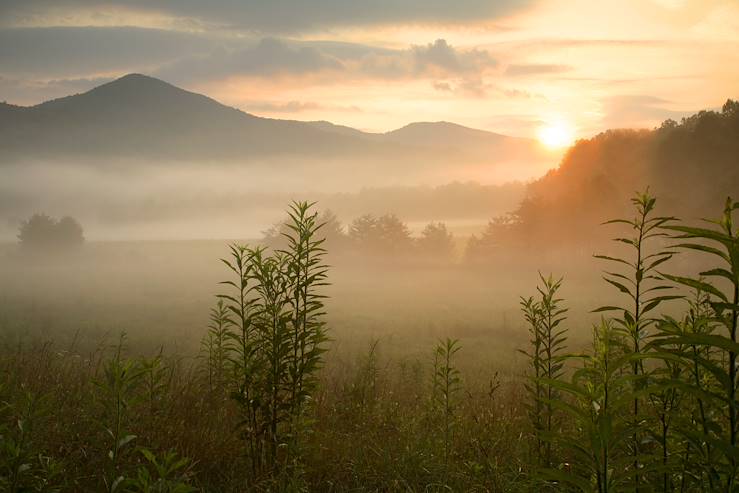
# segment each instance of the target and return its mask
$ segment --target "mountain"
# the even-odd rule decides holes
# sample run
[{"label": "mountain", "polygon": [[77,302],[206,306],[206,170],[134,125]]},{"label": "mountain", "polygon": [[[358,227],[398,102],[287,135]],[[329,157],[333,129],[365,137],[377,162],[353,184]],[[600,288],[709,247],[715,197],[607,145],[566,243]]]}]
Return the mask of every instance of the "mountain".
[{"label": "mountain", "polygon": [[474,154],[479,158],[486,156],[493,158],[497,156],[510,157],[518,153],[522,153],[520,157],[525,158],[525,154],[531,152],[532,139],[518,138],[466,127],[453,123],[442,121],[440,122],[422,122],[412,123],[401,128],[384,134],[386,141],[423,148],[431,148],[438,152],[457,152],[465,150],[470,154]]},{"label": "mountain", "polygon": [[343,158],[400,162],[411,160],[482,162],[491,164],[515,158],[523,163],[554,162],[534,140],[514,138],[443,122],[413,124],[385,134],[369,133],[327,122],[305,122],[262,118],[221,104],[211,98],[184,90],[160,80],[140,74],[131,74],[81,94],[65,97],[29,107],[22,107],[5,104],[0,105],[0,156],[6,160],[32,158],[50,160],[79,159],[116,159],[180,161],[227,161],[246,162],[253,159],[292,156],[302,158]]},{"label": "mountain", "polygon": [[100,156],[104,157],[170,159],[247,159],[254,156],[298,152],[309,149],[319,154],[328,150],[336,152],[358,143],[349,138],[338,139],[333,135],[300,122],[261,118],[223,105],[207,97],[186,91],[154,78],[136,74],[131,74],[81,94],[58,99],[27,108],[13,107],[0,112],[0,152],[26,157]]}]

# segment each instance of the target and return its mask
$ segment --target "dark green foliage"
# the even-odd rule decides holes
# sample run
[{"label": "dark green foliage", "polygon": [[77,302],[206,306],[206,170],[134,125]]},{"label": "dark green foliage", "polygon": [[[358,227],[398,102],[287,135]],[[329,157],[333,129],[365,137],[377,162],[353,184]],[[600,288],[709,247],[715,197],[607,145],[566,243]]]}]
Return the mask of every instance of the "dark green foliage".
[{"label": "dark green foliage", "polygon": [[712,312],[707,297],[698,289],[694,299],[688,301],[688,310],[681,320],[666,315],[658,325],[659,330],[650,344],[665,355],[662,366],[654,370],[653,395],[662,406],[659,415],[660,429],[654,433],[662,448],[662,489],[666,491],[679,487],[682,492],[707,485],[711,491],[716,485],[716,475],[714,463],[717,459],[715,448],[702,437],[709,433],[714,410],[705,399],[707,389],[713,385],[711,374],[704,369],[702,362],[714,360],[718,356],[712,348],[684,342],[683,337],[693,335],[707,335],[713,332]]},{"label": "dark green foliage", "polygon": [[163,356],[163,348],[161,348],[158,354],[151,358],[142,358],[139,363],[139,367],[141,382],[144,392],[144,399],[147,405],[151,417],[156,417],[160,412],[163,405],[163,397],[166,393],[167,388],[171,371],[166,365]]},{"label": "dark green foliage", "polygon": [[592,354],[582,357],[584,365],[575,371],[570,382],[551,380],[546,382],[570,399],[553,400],[552,404],[564,414],[573,424],[572,432],[557,434],[551,438],[566,452],[568,459],[559,464],[557,468],[544,469],[541,473],[542,477],[556,484],[558,488],[569,487],[585,492],[595,491],[602,493],[625,490],[630,483],[632,474],[628,472],[632,461],[627,445],[634,433],[628,416],[634,397],[631,382],[625,372],[630,363],[631,356],[625,347],[620,332],[613,329],[608,321],[604,321],[594,330]]},{"label": "dark green foliage", "polygon": [[233,379],[231,396],[238,404],[242,416],[237,428],[246,442],[247,454],[255,477],[273,477],[284,472],[299,449],[299,437],[306,425],[304,413],[317,385],[317,372],[321,367],[327,339],[325,332],[322,287],[326,285],[327,266],[323,263],[323,239],[318,237],[321,226],[317,213],[311,211],[312,204],[297,202],[290,207],[284,233],[286,248],[268,252],[263,248],[251,249],[235,245],[231,247],[231,260],[222,260],[237,279],[222,283],[231,288],[231,294],[220,295],[230,313],[225,319],[220,308],[214,315],[218,324],[224,323],[229,325],[229,357]]},{"label": "dark green foliage", "polygon": [[[636,218],[611,222],[627,226],[631,234],[616,241],[628,247],[628,256],[600,256],[617,267],[606,273],[606,280],[624,299],[596,311],[615,315],[594,327],[591,348],[582,354],[566,355],[565,307],[560,295],[562,279],[541,275],[536,295],[520,301],[529,332],[525,386],[485,369],[477,380],[468,376],[457,339],[442,339],[435,348],[430,386],[422,358],[380,359],[376,339],[365,354],[348,363],[337,356],[323,368],[327,342],[323,288],[328,280],[321,221],[308,203],[295,203],[290,209],[282,247],[269,249],[232,246],[226,263],[232,275],[211,314],[211,323],[202,346],[206,364],[167,357],[161,349],[153,357],[126,358],[123,337],[111,354],[106,350],[84,356],[42,347],[0,350],[0,490],[5,491],[111,491],[187,493],[193,491],[518,491],[647,492],[737,491],[737,384],[739,288],[739,233],[732,217],[739,205],[727,199],[722,218],[703,228],[678,225],[668,218],[652,216],[656,199],[645,193],[635,197]],[[661,273],[677,250],[704,256],[714,264],[692,276]]]},{"label": "dark green foliage", "polygon": [[527,405],[528,414],[532,425],[535,444],[536,463],[541,465],[543,454],[544,442],[542,436],[543,432],[544,402],[545,391],[542,382],[544,367],[543,361],[544,357],[542,326],[542,314],[540,304],[533,297],[521,298],[520,306],[527,323],[527,328],[529,332],[529,351],[521,350],[528,360],[527,365],[530,372],[528,380],[524,385],[529,395],[529,401]]},{"label": "dark green foliage", "polygon": [[[727,198],[722,217],[718,220],[709,222],[714,226],[708,228],[681,226],[672,226],[668,228],[680,242],[676,247],[706,254],[716,263],[716,267],[700,273],[700,277],[686,277],[664,274],[665,277],[679,284],[705,293],[707,302],[714,312],[709,316],[701,316],[699,328],[708,323],[712,325],[712,329],[686,331],[667,338],[665,342],[690,347],[693,353],[692,361],[699,383],[701,372],[711,376],[707,386],[685,386],[684,390],[699,399],[704,411],[703,422],[705,431],[700,437],[705,443],[704,448],[707,454],[713,449],[719,454],[720,461],[711,457],[711,473],[715,472],[724,491],[734,491],[737,487],[737,469],[739,462],[737,447],[739,412],[737,408],[737,355],[739,351],[737,328],[737,320],[739,313],[739,236],[734,224],[733,215],[739,204]],[[717,413],[705,414],[706,406]]]},{"label": "dark green foliage", "polygon": [[294,203],[289,210],[290,221],[287,223],[289,230],[285,235],[288,244],[286,249],[280,252],[287,261],[288,303],[291,313],[289,321],[291,328],[291,338],[289,342],[292,352],[289,361],[289,378],[291,410],[294,418],[298,419],[305,404],[316,389],[317,381],[317,373],[322,364],[322,356],[325,351],[324,344],[327,340],[324,316],[324,296],[319,292],[326,284],[328,266],[322,261],[326,251],[323,247],[325,240],[323,236],[326,223],[321,222],[317,214],[311,211],[311,203]]},{"label": "dark green foliage", "polygon": [[188,481],[190,461],[186,458],[182,458],[172,451],[166,452],[158,456],[151,451],[144,448],[139,451],[146,461],[145,465],[139,466],[134,477],[127,482],[125,491],[132,493],[193,493],[199,490],[189,485]]},{"label": "dark green foliage", "polygon": [[444,485],[447,482],[451,447],[456,421],[457,399],[461,389],[460,371],[454,365],[455,354],[461,349],[459,341],[448,338],[438,343],[434,351],[434,358],[432,382],[432,408],[438,421],[441,430],[443,447]]},{"label": "dark green foliage", "polygon": [[562,378],[565,355],[566,329],[559,326],[564,322],[567,309],[561,307],[562,300],[556,296],[561,287],[562,279],[555,280],[552,276],[545,277],[539,273],[541,285],[537,287],[539,298],[536,302],[533,297],[522,298],[520,305],[526,319],[530,336],[530,351],[521,351],[528,359],[530,372],[529,381],[525,386],[530,396],[528,407],[535,438],[535,452],[538,464],[549,467],[552,461],[552,443],[550,438],[555,430],[556,422],[555,410],[553,402],[558,398],[558,391],[549,383]]},{"label": "dark green foliage", "polygon": [[644,417],[644,413],[641,407],[642,400],[637,393],[644,388],[647,382],[644,366],[645,345],[650,335],[649,331],[654,324],[654,318],[649,314],[665,301],[678,298],[680,296],[661,294],[670,288],[657,273],[657,268],[672,257],[674,253],[670,251],[655,250],[652,245],[666,234],[661,229],[675,218],[653,216],[656,200],[648,191],[636,195],[632,200],[636,214],[634,219],[614,219],[604,224],[623,224],[628,228],[630,236],[614,238],[615,242],[626,244],[630,250],[631,258],[624,258],[602,255],[596,257],[616,265],[617,270],[605,272],[604,280],[615,288],[627,298],[627,304],[622,306],[615,305],[599,307],[596,312],[618,311],[623,315],[613,319],[616,329],[621,332],[630,345],[631,358],[631,374],[635,395],[632,406],[632,424],[635,431],[631,443],[633,459],[634,485],[638,490],[641,480],[640,471],[644,466],[641,460],[643,438],[639,426]]},{"label": "dark green foliage", "polygon": [[[714,223],[718,228],[709,229],[670,224],[672,218],[649,218],[655,201],[645,193],[634,200],[639,215],[632,221],[612,221],[626,224],[636,232],[633,237],[616,239],[634,248],[635,260],[603,256],[605,260],[629,267],[632,276],[608,271],[606,280],[629,298],[632,307],[606,306],[596,311],[617,311],[624,315],[603,323],[596,335],[592,356],[586,356],[584,367],[575,371],[571,383],[543,379],[570,397],[552,403],[575,421],[574,433],[556,435],[556,441],[569,456],[556,468],[544,468],[540,475],[562,487],[567,484],[580,491],[615,491],[625,489],[652,491],[735,491],[737,487],[737,455],[736,356],[739,346],[736,340],[739,243],[732,219],[736,205],[728,198],[723,217]],[[675,255],[672,251],[648,252],[645,248],[648,239],[665,237],[664,230],[672,231],[679,243],[672,248],[701,252],[717,258],[719,265],[692,278],[659,273],[657,268]],[[671,288],[667,279],[696,291],[682,320],[667,316],[658,321],[652,313],[662,302],[684,297],[662,292]],[[542,326],[540,308],[530,300],[524,300],[523,306],[532,326]],[[534,410],[544,416],[543,406]]]},{"label": "dark green foliage", "polygon": [[51,457],[41,452],[38,446],[39,437],[35,429],[36,424],[43,416],[51,414],[47,398],[26,391],[16,406],[5,402],[0,403],[0,415],[14,422],[14,426],[6,426],[4,423],[0,424],[0,489],[9,493],[34,492],[62,492],[61,464]]},{"label": "dark green foliage", "polygon": [[95,382],[98,389],[98,398],[100,409],[100,424],[104,429],[109,443],[107,453],[107,472],[104,478],[105,489],[111,493],[121,490],[125,483],[125,477],[120,467],[122,456],[131,449],[136,436],[128,431],[131,419],[130,408],[135,404],[138,397],[137,391],[141,381],[141,372],[134,361],[125,359],[123,355],[125,336],[122,335],[118,344],[115,348],[115,355],[105,363],[102,378]]},{"label": "dark green foliage", "polygon": [[209,387],[211,392],[217,389],[222,391],[226,382],[226,365],[228,360],[229,340],[229,313],[223,299],[219,299],[215,307],[211,309],[210,318],[210,322],[207,333],[201,341],[201,357],[205,359],[205,364],[208,374]]}]

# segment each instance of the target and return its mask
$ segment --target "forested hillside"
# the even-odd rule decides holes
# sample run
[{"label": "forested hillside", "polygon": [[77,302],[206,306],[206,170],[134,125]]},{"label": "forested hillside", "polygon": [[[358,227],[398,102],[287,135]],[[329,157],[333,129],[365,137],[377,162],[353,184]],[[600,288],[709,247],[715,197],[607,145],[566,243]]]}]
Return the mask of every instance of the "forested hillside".
[{"label": "forested hillside", "polygon": [[688,219],[711,217],[726,196],[735,195],[739,187],[739,102],[729,99],[720,111],[702,111],[680,121],[668,120],[655,130],[635,130],[629,129],[609,130],[589,139],[580,140],[569,150],[558,167],[530,185],[526,197],[516,211],[491,223],[485,235],[490,239],[514,241],[519,244],[541,247],[577,243],[590,244],[607,236],[608,231],[598,226],[604,218],[620,217],[628,213],[623,197],[648,187],[660,200],[660,213]]}]

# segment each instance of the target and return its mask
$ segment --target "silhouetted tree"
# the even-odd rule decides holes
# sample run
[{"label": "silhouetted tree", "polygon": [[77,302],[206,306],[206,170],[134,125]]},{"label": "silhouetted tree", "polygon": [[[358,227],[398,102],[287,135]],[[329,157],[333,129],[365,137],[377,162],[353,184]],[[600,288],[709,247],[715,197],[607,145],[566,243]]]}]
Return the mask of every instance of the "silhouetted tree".
[{"label": "silhouetted tree", "polygon": [[386,214],[377,218],[369,213],[357,218],[349,225],[349,237],[356,248],[367,253],[386,255],[394,255],[411,252],[413,244],[409,229],[395,214]]},{"label": "silhouetted tree", "polygon": [[77,220],[69,216],[64,216],[56,225],[56,239],[59,246],[64,248],[75,247],[83,244],[84,240],[83,228]]},{"label": "silhouetted tree", "polygon": [[325,210],[320,215],[318,221],[319,224],[323,224],[320,231],[320,235],[325,238],[326,248],[329,252],[345,249],[347,242],[347,235],[345,232],[344,227],[336,215],[330,210]]},{"label": "silhouetted tree", "polygon": [[417,241],[417,245],[420,255],[427,258],[437,260],[451,260],[454,248],[454,241],[453,236],[447,229],[445,224],[441,222],[431,222],[425,227]]},{"label": "silhouetted tree", "polygon": [[377,219],[377,226],[380,237],[380,242],[382,250],[386,253],[409,253],[412,246],[412,240],[410,232],[407,226],[394,214],[386,214]]},{"label": "silhouetted tree", "polygon": [[[318,224],[323,224],[320,230],[321,236],[326,239],[324,247],[331,252],[340,251],[346,247],[348,238],[343,226],[337,216],[330,210],[325,210],[319,214]],[[273,224],[266,230],[262,232],[262,243],[267,246],[274,249],[283,249],[287,247],[287,242],[285,234],[291,233],[286,221]]]},{"label": "silhouetted tree", "polygon": [[504,246],[511,246],[515,234],[517,234],[520,226],[517,216],[512,214],[506,214],[508,215],[498,216],[489,221],[485,230],[478,236],[472,235],[467,243],[464,254],[464,261],[470,263],[488,262],[495,259],[496,250],[500,250]]},{"label": "silhouetted tree", "polygon": [[34,214],[31,218],[21,223],[18,235],[19,243],[23,249],[32,250],[43,250],[68,249],[81,246],[84,242],[83,228],[76,219],[67,216],[58,221],[45,214]]},{"label": "silhouetted tree", "polygon": [[372,214],[365,214],[353,220],[349,227],[349,237],[355,247],[367,251],[372,251],[377,249],[379,236],[378,231],[378,220]]}]

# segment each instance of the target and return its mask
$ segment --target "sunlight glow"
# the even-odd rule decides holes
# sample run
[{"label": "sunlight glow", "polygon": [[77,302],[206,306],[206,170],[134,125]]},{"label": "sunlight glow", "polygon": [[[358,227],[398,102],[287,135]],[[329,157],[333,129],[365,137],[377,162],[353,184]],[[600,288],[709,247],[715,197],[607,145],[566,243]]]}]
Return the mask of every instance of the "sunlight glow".
[{"label": "sunlight glow", "polygon": [[541,128],[538,132],[538,138],[541,143],[547,147],[554,149],[570,146],[574,140],[574,132],[571,126],[566,121],[559,121],[551,122]]}]

